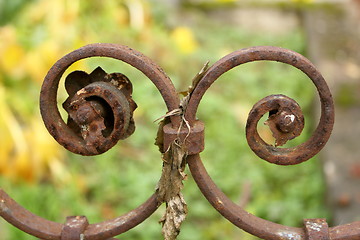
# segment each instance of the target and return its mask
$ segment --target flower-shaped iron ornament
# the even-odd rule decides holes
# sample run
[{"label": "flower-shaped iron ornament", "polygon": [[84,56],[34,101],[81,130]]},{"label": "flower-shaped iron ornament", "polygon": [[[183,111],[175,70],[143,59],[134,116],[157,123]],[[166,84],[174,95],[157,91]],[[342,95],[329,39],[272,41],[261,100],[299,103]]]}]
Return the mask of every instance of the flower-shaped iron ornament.
[{"label": "flower-shaped iron ornament", "polygon": [[128,138],[135,130],[135,124],[132,115],[137,106],[132,97],[132,85],[129,79],[125,75],[118,73],[107,74],[100,66],[90,74],[80,71],[73,72],[68,75],[65,81],[65,87],[69,96],[63,104],[63,108],[68,112],[68,118],[67,125],[72,129],[75,134],[82,138],[85,142],[89,155],[94,155],[102,153],[108,150],[116,144],[118,140]]},{"label": "flower-shaped iron ornament", "polygon": [[[284,95],[270,95],[256,103],[250,112],[246,127],[246,137],[249,145],[256,155],[271,163],[282,165],[298,164],[311,158],[323,148],[331,134],[334,121],[334,109],[332,97],[326,82],[311,62],[301,55],[283,48],[262,46],[238,50],[226,56],[198,75],[186,97],[180,100],[173,84],[164,71],[151,60],[137,51],[125,46],[112,44],[91,44],[71,52],[56,62],[45,77],[41,91],[40,102],[41,113],[46,127],[52,136],[63,146],[70,151],[82,155],[94,155],[103,153],[112,147],[120,140],[129,137],[135,130],[133,114],[137,106],[132,97],[132,84],[128,78],[121,73],[108,74],[99,67],[89,74],[82,71],[71,72],[65,79],[65,86],[68,96],[62,107],[69,113],[66,123],[62,118],[58,109],[57,98],[58,85],[62,76],[68,67],[77,61],[91,57],[107,57],[123,61],[144,73],[153,83],[159,91],[168,110],[158,131],[157,142],[163,158],[163,170],[159,186],[153,195],[140,206],[122,216],[96,224],[89,224],[85,216],[68,217],[64,224],[48,221],[29,212],[20,206],[1,189],[0,194],[0,216],[18,228],[38,238],[50,240],[73,240],[77,239],[95,240],[110,239],[138,225],[147,218],[165,201],[167,206],[167,212],[162,220],[164,225],[163,232],[165,239],[175,239],[187,210],[181,194],[184,166],[188,165],[195,181],[203,194],[216,210],[236,226],[262,239],[287,239],[291,240],[320,239],[360,239],[360,222],[356,222],[329,228],[325,219],[305,219],[303,228],[283,226],[257,217],[249,213],[231,201],[213,182],[202,163],[200,153],[204,148],[204,124],[196,118],[197,109],[202,98],[207,90],[222,74],[242,64],[255,61],[276,61],[291,65],[305,73],[316,87],[321,101],[321,114],[319,123],[313,134],[306,142],[291,148],[278,148],[285,143],[300,135],[304,125],[304,118],[298,104],[292,99]],[[257,123],[267,112],[270,116],[266,122],[276,140],[275,146],[266,143],[257,132]],[[182,213],[172,211],[182,205]]]}]

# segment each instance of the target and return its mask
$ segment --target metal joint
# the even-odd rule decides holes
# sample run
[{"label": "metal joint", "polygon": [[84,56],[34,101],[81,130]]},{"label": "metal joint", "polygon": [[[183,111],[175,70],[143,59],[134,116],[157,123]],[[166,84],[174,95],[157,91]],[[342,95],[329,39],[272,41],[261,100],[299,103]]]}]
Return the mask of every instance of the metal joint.
[{"label": "metal joint", "polygon": [[63,227],[61,234],[61,239],[59,240],[85,240],[84,237],[84,232],[88,226],[89,224],[87,218],[84,216],[71,216],[67,217],[65,225]]},{"label": "metal joint", "polygon": [[163,151],[166,152],[172,142],[177,138],[179,138],[181,142],[185,142],[186,149],[188,155],[198,154],[204,150],[204,124],[200,121],[195,121],[193,125],[189,129],[187,126],[183,126],[179,129],[180,128],[174,128],[171,123],[164,126],[163,128],[164,140]]},{"label": "metal joint", "polygon": [[326,219],[320,218],[318,219],[304,219],[304,226],[307,240],[330,240],[329,233],[329,229]]}]

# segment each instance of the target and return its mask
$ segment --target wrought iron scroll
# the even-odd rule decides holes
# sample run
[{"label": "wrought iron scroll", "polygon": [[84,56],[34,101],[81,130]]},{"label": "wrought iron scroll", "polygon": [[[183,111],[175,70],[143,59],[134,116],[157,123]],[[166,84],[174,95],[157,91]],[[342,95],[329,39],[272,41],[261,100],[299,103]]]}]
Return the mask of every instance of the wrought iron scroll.
[{"label": "wrought iron scroll", "polygon": [[[128,137],[135,131],[135,124],[132,115],[137,106],[132,97],[132,83],[126,76],[120,73],[107,74],[100,67],[89,74],[81,71],[74,72],[66,77],[65,87],[69,95],[63,106],[68,113],[67,123],[63,120],[57,106],[57,91],[60,79],[68,67],[79,60],[92,57],[106,57],[123,61],[144,73],[154,84],[163,98],[168,111],[168,124],[162,124],[159,130],[161,153],[165,152],[172,142],[178,137],[184,142],[187,149],[187,157],[186,161],[195,180],[202,193],[216,210],[233,224],[255,236],[264,239],[279,240],[284,239],[295,240],[330,239],[335,240],[360,239],[360,221],[329,228],[325,219],[304,219],[304,226],[300,228],[284,226],[257,217],[249,213],[233,202],[217,187],[208,174],[199,156],[204,147],[204,124],[196,118],[197,107],[206,91],[222,74],[242,64],[255,61],[276,61],[291,65],[305,73],[317,89],[321,103],[321,114],[319,123],[312,136],[304,143],[292,148],[279,148],[279,146],[301,134],[303,128],[304,120],[300,107],[293,99],[283,95],[272,95],[264,98],[255,104],[249,114],[246,127],[246,136],[249,146],[257,156],[271,163],[282,165],[298,164],[308,160],[322,149],[330,136],[334,121],[334,108],[331,93],[324,79],[311,62],[298,53],[282,48],[265,46],[248,48],[233,52],[221,59],[204,72],[190,91],[185,103],[179,99],[175,87],[164,71],[151,60],[139,52],[126,46],[111,44],[91,44],[71,52],[56,62],[45,77],[40,96],[41,113],[46,127],[50,133],[63,147],[72,152],[83,155],[94,155],[104,153],[120,140]],[[1,189],[0,191],[0,215],[7,221],[24,232],[39,238],[49,240],[73,240],[77,239],[95,240],[110,239],[135,227],[155,212],[162,203],[159,199],[157,191],[142,205],[122,216],[91,225],[84,216],[72,216],[67,218],[64,224],[49,221],[33,214],[19,205]],[[257,123],[265,113],[269,113],[268,124],[276,139],[276,146],[268,145],[257,132]]]}]

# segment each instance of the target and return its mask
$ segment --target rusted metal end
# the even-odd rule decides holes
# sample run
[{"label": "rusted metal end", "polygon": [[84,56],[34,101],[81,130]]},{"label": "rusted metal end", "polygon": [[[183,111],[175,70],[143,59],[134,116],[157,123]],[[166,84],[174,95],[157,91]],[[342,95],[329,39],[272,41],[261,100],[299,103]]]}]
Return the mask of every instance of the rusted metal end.
[{"label": "rusted metal end", "polygon": [[[130,111],[130,121],[126,132],[121,139],[123,139],[131,135],[135,129],[135,125],[133,117],[133,113],[138,106],[132,98],[133,88],[131,81],[122,73],[114,73],[108,74],[100,67],[98,67],[89,74],[83,71],[74,71],[67,76],[65,80],[65,87],[69,96],[63,104],[64,109],[69,113],[70,107],[73,104],[77,102],[72,99],[78,94],[85,92],[88,85],[98,82],[105,82],[115,87],[113,91],[116,94],[115,88],[124,95],[128,103]],[[99,113],[104,120],[107,128],[107,133],[112,130],[113,120],[114,117],[111,109],[106,102],[102,99],[105,96],[87,96],[86,102],[90,102],[95,111]],[[73,117],[69,116],[67,123],[75,132],[75,133],[81,137],[79,124],[74,123]],[[83,114],[92,114],[87,111],[83,111]]]},{"label": "rusted metal end", "polygon": [[61,239],[59,240],[85,240],[84,237],[84,232],[86,228],[87,228],[89,224],[87,218],[84,216],[68,216],[65,224],[63,227],[61,234]]},{"label": "rusted metal end", "polygon": [[185,140],[186,149],[188,155],[196,154],[202,152],[204,149],[204,124],[200,121],[195,121],[193,125],[193,126],[190,127],[190,130],[187,126],[183,126],[181,129],[175,128],[171,125],[173,124],[168,124],[163,127],[164,139],[163,151],[165,152],[169,147],[172,142],[178,137],[179,137],[181,142]]},{"label": "rusted metal end", "polygon": [[65,81],[65,87],[69,96],[63,104],[64,109],[69,113],[67,124],[74,132],[77,136],[85,142],[86,151],[77,149],[68,149],[76,153],[81,152],[87,152],[82,155],[95,155],[100,154],[108,150],[116,144],[120,139],[124,139],[131,135],[135,130],[135,126],[133,118],[133,113],[137,106],[132,97],[132,85],[129,79],[125,75],[118,73],[108,74],[98,66],[92,73],[88,74],[82,71],[75,71],[69,74]]},{"label": "rusted metal end", "polygon": [[[300,135],[304,127],[304,118],[300,106],[292,99],[284,95],[273,95],[267,97],[260,101],[261,102],[273,101],[274,103],[265,106],[269,109],[269,118],[264,124],[268,125],[275,139],[275,146],[282,146],[288,141],[293,139]],[[275,105],[271,110],[269,105]]]},{"label": "rusted metal end", "polygon": [[[262,116],[266,113],[269,112],[269,117],[265,124],[268,125],[273,134],[273,137],[276,139],[275,146],[280,146],[285,144],[289,140],[293,139],[301,134],[304,127],[304,118],[300,106],[292,99],[284,95],[272,95],[264,98],[254,105],[254,106],[250,112],[246,127],[247,127],[247,134],[251,136],[252,135],[256,134],[257,128],[257,124]],[[249,142],[249,145],[252,146],[252,143]]]},{"label": "rusted metal end", "polygon": [[64,107],[69,113],[68,125],[85,141],[86,150],[90,153],[86,155],[94,155],[102,153],[108,150],[116,144],[120,139],[124,139],[132,133],[135,127],[131,126],[131,131],[129,131],[129,127],[132,116],[129,103],[124,94],[110,83],[104,82],[96,82],[88,85],[76,92],[69,100],[65,102]]},{"label": "rusted metal end", "polygon": [[328,223],[327,225],[326,219],[320,218],[322,219],[304,219],[304,225],[306,236],[307,237],[306,240],[330,240]]},{"label": "rusted metal end", "polygon": [[[304,118],[300,107],[296,101],[284,95],[271,95],[262,99],[254,105],[249,114],[246,126],[246,135],[248,143],[252,150],[258,155],[270,162],[285,165],[290,164],[294,164],[297,162],[286,162],[278,159],[277,155],[271,152],[263,152],[262,149],[270,149],[272,148],[279,152],[284,150],[276,148],[276,147],[284,145],[287,141],[291,140],[300,135],[304,127]],[[259,121],[265,113],[269,113],[269,117],[265,123],[265,124],[269,126],[275,140],[275,148],[271,145],[265,142],[260,136],[257,130],[257,125]],[[286,155],[291,157],[291,151]]]}]

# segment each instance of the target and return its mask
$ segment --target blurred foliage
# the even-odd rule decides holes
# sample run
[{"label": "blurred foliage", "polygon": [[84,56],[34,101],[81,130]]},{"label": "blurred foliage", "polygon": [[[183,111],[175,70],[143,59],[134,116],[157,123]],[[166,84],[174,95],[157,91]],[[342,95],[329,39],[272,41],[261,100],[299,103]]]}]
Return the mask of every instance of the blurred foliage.
[{"label": "blurred foliage", "polygon": [[[165,69],[179,91],[186,90],[192,78],[208,59],[212,63],[234,50],[255,45],[273,45],[288,48],[301,53],[305,51],[304,38],[301,29],[295,29],[287,34],[273,35],[223,25],[208,17],[206,12],[198,10],[192,23],[180,18],[174,22],[179,10],[157,1],[125,1],[65,0],[10,1],[0,0],[0,160],[1,186],[17,201],[35,214],[54,221],[64,222],[67,215],[86,215],[92,223],[115,217],[122,214],[144,202],[153,193],[161,171],[161,157],[153,143],[158,126],[152,121],[166,112],[166,108],[157,90],[143,74],[127,65],[111,59],[94,58],[80,61],[72,65],[65,75],[72,70],[79,69],[90,72],[100,64],[107,72],[124,72],[134,84],[134,98],[139,106],[135,113],[136,133],[105,154],[95,157],[76,156],[63,150],[48,134],[38,113],[38,100],[41,83],[49,68],[63,55],[88,43],[107,42],[128,45],[144,53]],[[249,149],[246,143],[244,129],[248,112],[256,101],[270,94],[283,93],[297,100],[305,113],[307,127],[301,137],[288,144],[294,145],[307,139],[313,127],[310,112],[315,90],[310,81],[299,71],[279,63],[262,62],[249,64],[232,70],[220,78],[205,95],[199,109],[198,116],[206,125],[206,150],[201,155],[210,174],[223,191],[235,202],[241,202],[243,194],[249,194],[250,200],[245,202],[245,208],[257,216],[286,225],[300,226],[303,218],[326,217],[328,213],[323,203],[324,184],[319,160],[314,159],[298,166],[284,167],[272,165],[258,159]],[[233,226],[212,209],[189,176],[189,180],[185,182],[184,194],[189,206],[189,214],[179,239],[255,239]],[[161,227],[158,223],[164,209],[160,209],[141,225],[122,235],[123,239],[161,239]],[[1,221],[0,233],[3,239],[34,239]],[[269,130],[259,124],[259,130],[264,139],[273,141]],[[59,91],[59,105],[67,98],[63,86]]]},{"label": "blurred foliage", "polygon": [[348,108],[360,105],[360,97],[358,96],[359,88],[360,90],[360,85],[355,83],[350,84],[346,83],[347,84],[342,84],[340,85],[338,90],[335,94],[334,98],[337,105],[342,107],[343,108]]}]

